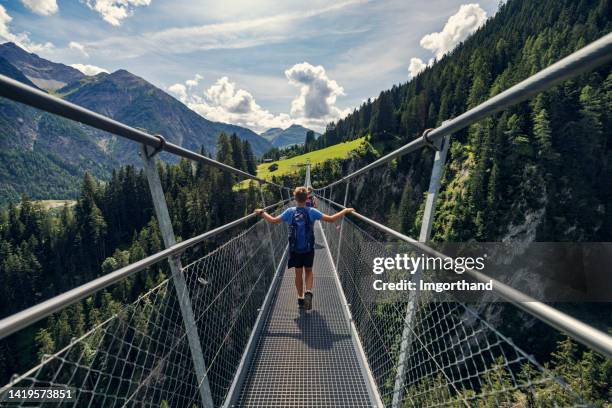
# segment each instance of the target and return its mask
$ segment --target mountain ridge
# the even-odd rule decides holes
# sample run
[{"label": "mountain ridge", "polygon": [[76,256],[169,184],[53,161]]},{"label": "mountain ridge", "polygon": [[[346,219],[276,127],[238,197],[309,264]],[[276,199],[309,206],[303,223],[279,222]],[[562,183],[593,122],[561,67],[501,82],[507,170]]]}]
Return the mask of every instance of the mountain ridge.
[{"label": "mountain ridge", "polygon": [[0,45],[0,56],[6,59],[39,88],[49,90],[56,90],[70,83],[85,77],[85,74],[74,68],[64,64],[50,61],[40,57],[36,54],[27,52],[11,41]]},{"label": "mountain ridge", "polygon": [[[0,203],[17,200],[21,194],[26,193],[37,199],[48,198],[73,198],[77,191],[84,172],[88,171],[103,180],[109,177],[113,168],[123,164],[140,165],[137,144],[130,141],[69,120],[2,98],[0,102],[0,145],[6,158],[0,165]],[[272,144],[251,130],[235,125],[211,121],[201,116],[161,89],[126,70],[121,69],[109,74],[103,73],[94,76],[74,75],[76,80],[53,89],[53,93],[66,100],[134,127],[142,128],[153,134],[162,134],[168,141],[198,152],[202,147],[208,154],[215,154],[217,139],[220,133],[235,134],[241,139],[249,141],[254,153],[259,156],[272,148]],[[71,67],[47,61],[14,45],[2,44],[0,48],[0,73],[26,84],[42,89],[50,84],[56,86],[75,73],[64,70]],[[58,189],[50,187],[50,191],[71,191],[70,195],[60,197],[43,194],[37,186],[45,184],[45,173],[40,167],[41,163],[52,163],[63,168],[66,172],[65,183]],[[162,153],[162,159],[177,162],[177,157]],[[20,156],[24,165],[15,170],[14,163],[20,162]],[[57,81],[51,78],[54,72],[60,72]],[[30,75],[26,75],[17,65],[24,67]],[[4,58],[2,54],[14,60]]]},{"label": "mountain ridge", "polygon": [[[312,130],[298,124],[293,124],[284,129],[280,128],[271,128],[261,133],[260,136],[266,139],[276,148],[283,148],[292,146],[305,144],[306,133]],[[315,139],[319,137],[319,133],[313,131],[315,135]]]}]

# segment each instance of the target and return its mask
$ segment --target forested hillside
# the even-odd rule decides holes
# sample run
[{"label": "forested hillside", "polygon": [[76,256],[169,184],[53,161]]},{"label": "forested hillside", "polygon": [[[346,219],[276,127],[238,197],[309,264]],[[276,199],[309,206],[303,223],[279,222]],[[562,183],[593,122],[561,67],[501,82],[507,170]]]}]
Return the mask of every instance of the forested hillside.
[{"label": "forested hillside", "polygon": [[[454,136],[442,188],[434,230],[434,239],[450,241],[516,239],[547,241],[610,241],[612,237],[612,141],[612,76],[608,65],[558,86],[533,99],[480,122]],[[368,101],[344,119],[329,127],[325,134],[305,149],[333,144],[369,134],[374,150],[362,161],[368,161],[421,135],[423,131],[460,114],[609,32],[611,28],[609,0],[547,0],[539,1],[513,0],[504,4],[496,15],[462,45],[409,82],[385,91],[374,101]],[[370,173],[368,182],[358,180],[357,197],[353,197],[360,210],[377,218],[387,214],[386,220],[405,232],[415,233],[419,223],[417,214],[429,181],[432,154],[426,151],[405,156],[393,167]],[[344,164],[344,174],[350,165]]]}]

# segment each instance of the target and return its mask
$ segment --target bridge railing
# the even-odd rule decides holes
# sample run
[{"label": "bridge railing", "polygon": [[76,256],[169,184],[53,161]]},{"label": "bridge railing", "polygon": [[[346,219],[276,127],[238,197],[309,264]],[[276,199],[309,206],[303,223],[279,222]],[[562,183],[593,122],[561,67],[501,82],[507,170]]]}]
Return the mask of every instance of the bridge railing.
[{"label": "bridge railing", "polygon": [[[226,398],[263,302],[285,254],[285,229],[280,227],[269,230],[263,220],[253,224],[251,215],[183,243],[114,272],[121,279],[112,279],[107,275],[87,285],[77,288],[60,298],[24,311],[0,322],[2,336],[19,329],[54,311],[71,310],[65,300],[89,297],[83,302],[85,308],[99,305],[101,315],[89,322],[93,327],[52,354],[42,356],[39,364],[14,378],[0,389],[0,395],[6,395],[10,389],[44,387],[68,387],[73,389],[73,401],[46,402],[45,406],[62,406],[66,405],[99,407],[120,406],[179,406],[184,407],[203,406],[199,384],[188,340],[189,330],[183,322],[178,292],[172,286],[172,277],[162,280],[132,303],[121,304],[109,293],[128,291],[133,279],[152,280],[159,279],[160,262],[183,255],[209,239],[216,239],[219,245],[211,252],[182,267],[181,272],[186,284],[195,323],[194,328],[201,342],[206,377],[214,406],[220,406]],[[281,209],[286,205],[284,201],[271,207]],[[57,302],[64,299],[62,307]]]},{"label": "bridge railing", "polygon": [[[119,122],[0,74],[0,96],[58,115],[141,144],[141,156],[162,238],[166,249],[11,316],[0,321],[0,340],[58,312],[70,314],[70,305],[83,308],[83,298],[89,310],[89,331],[48,355],[34,368],[14,378],[0,389],[0,400],[16,387],[66,386],[74,388],[75,406],[217,406],[223,403],[243,354],[273,278],[282,264],[285,248],[281,244],[282,228],[271,229],[261,221],[248,228],[256,216],[252,214],[180,243],[176,241],[156,163],[158,153],[163,152],[211,166],[241,178],[259,182],[262,207],[266,207],[263,184],[280,189],[281,196],[286,188],[172,143],[161,135],[154,135]],[[130,281],[139,277],[148,282],[157,279],[152,270],[171,276],[127,306],[104,294],[106,290],[129,291]],[[247,227],[211,253],[183,267],[183,253],[212,238],[221,239],[221,233]],[[289,199],[266,208],[271,210],[282,208]],[[167,261],[167,270],[159,266],[161,261]]]},{"label": "bridge railing", "polygon": [[[373,272],[374,258],[395,257],[397,253],[427,254],[431,256],[445,256],[411,238],[391,230],[360,214],[356,214],[345,221],[341,229],[333,225],[323,226],[344,292],[373,377],[377,385],[379,394],[385,406],[413,407],[462,406],[587,406],[591,401],[581,395],[581,390],[572,388],[559,373],[550,370],[512,341],[511,334],[524,324],[535,326],[541,323],[532,315],[523,311],[522,304],[541,303],[525,297],[508,301],[497,289],[506,286],[494,280],[494,294],[504,301],[468,303],[458,298],[451,292],[420,291],[417,298],[412,292],[391,294],[373,289]],[[603,336],[605,356],[609,358],[612,344],[610,337],[578,322],[586,331],[583,335]],[[343,206],[320,196],[320,208],[327,213],[334,213]],[[395,271],[392,278],[384,276],[383,281],[399,282],[403,279],[415,281],[414,275]],[[479,281],[478,277],[466,272],[465,276],[475,282]],[[424,273],[420,279],[433,283],[432,277]]]},{"label": "bridge railing", "polygon": [[[429,240],[435,212],[435,204],[452,133],[462,129],[490,115],[527,99],[559,83],[612,60],[612,32],[459,116],[444,122],[437,128],[427,130],[420,137],[330,184],[314,190],[321,200],[323,209],[331,212],[350,205],[349,192],[353,179],[408,153],[426,147],[436,150],[419,239],[413,239],[359,214],[354,215],[361,225],[344,219],[338,228],[327,226],[326,231],[332,255],[372,371],[385,404],[393,407],[455,405],[499,406],[532,405],[579,405],[584,402],[578,390],[573,390],[503,335],[490,316],[501,311],[488,309],[492,304],[478,308],[456,301],[450,293],[432,294],[418,291],[404,299],[382,301],[372,289],[372,271],[373,259],[391,251],[386,240],[390,238],[408,245],[414,250],[435,257],[447,258],[424,243]],[[496,280],[493,284],[494,293],[521,313],[525,319],[537,319],[607,357],[612,359],[612,337],[543,303],[539,302]],[[488,282],[489,277],[470,269],[466,274],[476,282]],[[406,279],[415,282],[429,279],[419,271]],[[550,396],[544,383],[553,383],[558,400]],[[343,205],[332,202],[333,197],[341,197],[344,192]]]}]

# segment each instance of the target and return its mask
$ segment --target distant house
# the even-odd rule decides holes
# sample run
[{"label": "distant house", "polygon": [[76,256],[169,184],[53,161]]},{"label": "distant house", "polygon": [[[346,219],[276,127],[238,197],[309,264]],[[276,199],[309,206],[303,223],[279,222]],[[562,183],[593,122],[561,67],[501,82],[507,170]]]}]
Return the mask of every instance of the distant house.
[{"label": "distant house", "polygon": [[281,160],[285,160],[289,157],[287,156],[282,156],[278,159]]},{"label": "distant house", "polygon": [[263,159],[264,164],[265,163],[269,163],[273,161],[273,159],[269,158],[265,158],[267,159]]}]

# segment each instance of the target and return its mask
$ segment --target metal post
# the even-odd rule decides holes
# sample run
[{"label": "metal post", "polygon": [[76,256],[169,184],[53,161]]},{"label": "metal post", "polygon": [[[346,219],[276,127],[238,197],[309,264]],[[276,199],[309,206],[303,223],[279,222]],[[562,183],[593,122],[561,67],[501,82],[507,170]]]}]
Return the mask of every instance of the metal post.
[{"label": "metal post", "polygon": [[311,161],[307,160],[306,167],[305,181],[305,185],[306,187],[310,187],[311,186],[311,182],[310,178],[311,168],[310,162]]},{"label": "metal post", "polygon": [[[337,252],[337,256],[335,262],[335,266],[336,270],[338,270],[340,253],[341,249],[342,237],[343,234],[344,216],[341,221],[339,235]],[[350,182],[351,181],[347,180],[344,198],[343,206],[346,208],[347,204]]]},{"label": "metal post", "polygon": [[[404,325],[395,379],[392,404],[392,408],[397,408],[401,407],[403,398],[407,359],[409,354],[413,338],[413,324],[416,314],[420,292],[419,289],[419,282],[422,277],[422,270],[419,268],[413,276],[412,282],[416,282],[416,287],[415,291],[409,292],[409,298],[404,321]],[[450,135],[447,135],[439,142],[435,144],[437,149],[434,160],[426,202],[419,237],[419,242],[427,242],[430,238],[435,209],[436,200],[439,190],[441,177],[443,172],[443,168],[449,148],[450,140]]]},{"label": "metal post", "polygon": [[[270,246],[271,256],[274,268],[276,269],[277,265],[276,258],[275,260],[275,255],[273,243],[271,230],[270,226],[268,222],[263,222],[266,226],[268,237],[269,242]],[[260,182],[260,188],[259,186],[262,203],[262,208],[265,208],[266,206],[265,198],[262,185]]]},{"label": "metal post", "polygon": [[[193,312],[192,305],[185,279],[182,273],[182,266],[178,256],[173,256],[168,259],[172,275],[172,279],[175,287],[187,336],[203,406],[207,408],[214,406],[209,383],[206,373],[206,365],[204,359],[199,336]],[[163,190],[156,165],[155,154],[155,149],[142,144],[141,153],[144,164],[144,168],[147,178],[161,234],[166,248],[170,247],[176,243],[175,237]]]}]

